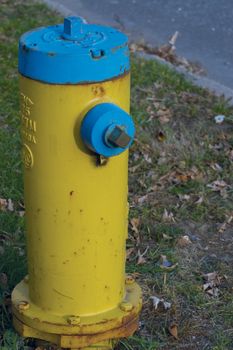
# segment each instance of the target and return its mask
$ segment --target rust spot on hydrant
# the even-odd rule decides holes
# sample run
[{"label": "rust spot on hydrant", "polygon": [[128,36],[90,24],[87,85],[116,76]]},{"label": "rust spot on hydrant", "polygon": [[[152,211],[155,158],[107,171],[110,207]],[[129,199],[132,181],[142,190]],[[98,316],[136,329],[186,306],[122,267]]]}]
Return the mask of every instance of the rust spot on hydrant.
[{"label": "rust spot on hydrant", "polygon": [[105,94],[105,90],[103,86],[100,85],[96,85],[92,87],[92,91],[95,96],[98,97],[103,97]]}]

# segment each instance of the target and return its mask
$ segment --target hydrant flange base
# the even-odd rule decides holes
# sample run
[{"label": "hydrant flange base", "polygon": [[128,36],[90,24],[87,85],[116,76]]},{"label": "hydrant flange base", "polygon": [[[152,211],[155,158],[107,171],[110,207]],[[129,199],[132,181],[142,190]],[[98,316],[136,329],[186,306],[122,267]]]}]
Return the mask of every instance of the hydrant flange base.
[{"label": "hydrant flange base", "polygon": [[[126,337],[134,333],[138,326],[138,316],[142,306],[141,295],[141,288],[135,283],[126,286],[126,295],[123,303],[131,304],[133,309],[123,311],[120,304],[117,308],[105,312],[105,313],[81,317],[79,324],[70,324],[69,318],[76,316],[69,315],[63,316],[51,314],[48,310],[42,310],[30,301],[28,294],[28,284],[22,281],[15,288],[12,295],[13,314],[15,327],[20,334],[25,337],[30,337],[37,338],[52,342],[62,347],[77,348],[86,348],[87,346],[111,339]],[[30,306],[24,310],[18,306],[22,301]]]}]

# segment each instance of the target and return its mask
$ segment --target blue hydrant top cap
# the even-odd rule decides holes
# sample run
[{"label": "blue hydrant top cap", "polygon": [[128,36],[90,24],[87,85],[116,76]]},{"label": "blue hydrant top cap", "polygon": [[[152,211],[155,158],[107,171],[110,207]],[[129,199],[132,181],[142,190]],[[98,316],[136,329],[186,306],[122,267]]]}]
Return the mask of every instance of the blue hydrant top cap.
[{"label": "blue hydrant top cap", "polygon": [[91,24],[87,24],[83,18],[70,16],[64,19],[64,24],[38,28],[22,35],[19,42],[19,72],[24,76],[47,83],[54,84],[74,84],[99,82],[113,78],[123,74],[129,70],[129,58],[128,39],[126,35],[113,28],[109,27]]}]

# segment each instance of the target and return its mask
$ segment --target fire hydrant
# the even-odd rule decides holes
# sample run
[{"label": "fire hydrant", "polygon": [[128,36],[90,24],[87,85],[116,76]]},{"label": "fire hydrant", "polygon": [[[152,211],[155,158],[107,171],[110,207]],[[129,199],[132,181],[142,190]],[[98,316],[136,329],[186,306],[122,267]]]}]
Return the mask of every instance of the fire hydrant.
[{"label": "fire hydrant", "polygon": [[80,17],[66,17],[63,24],[35,29],[21,36],[19,47],[19,64],[23,155],[28,263],[29,274],[15,288],[12,294],[14,328],[23,336],[36,338],[52,342],[63,348],[90,349],[95,348],[112,349],[118,338],[131,336],[138,327],[138,319],[141,306],[141,290],[132,277],[125,275],[125,265],[128,216],[127,188],[128,166],[128,149],[134,139],[135,129],[133,121],[129,114],[130,82],[129,52],[127,38],[124,34],[113,28],[89,24]]}]

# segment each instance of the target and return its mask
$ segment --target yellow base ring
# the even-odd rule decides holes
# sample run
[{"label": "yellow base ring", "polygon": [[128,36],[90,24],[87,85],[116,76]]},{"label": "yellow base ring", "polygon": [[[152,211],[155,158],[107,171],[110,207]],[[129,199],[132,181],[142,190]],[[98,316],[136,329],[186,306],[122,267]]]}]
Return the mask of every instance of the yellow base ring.
[{"label": "yellow base ring", "polygon": [[112,349],[114,344],[112,340],[118,338],[127,337],[133,334],[138,327],[138,317],[142,304],[140,287],[134,282],[126,285],[126,296],[120,305],[116,308],[100,314],[79,317],[78,315],[54,315],[47,310],[43,310],[31,302],[28,293],[28,285],[27,280],[22,280],[15,288],[12,294],[13,316],[13,320],[14,326],[21,336],[42,339],[56,344],[61,347],[74,349],[76,348],[88,350],[92,346],[102,349]]}]

